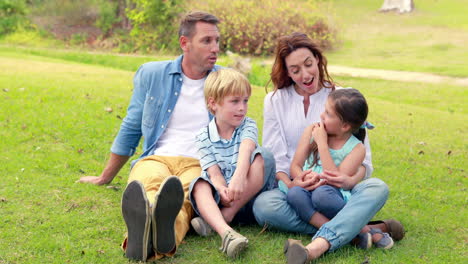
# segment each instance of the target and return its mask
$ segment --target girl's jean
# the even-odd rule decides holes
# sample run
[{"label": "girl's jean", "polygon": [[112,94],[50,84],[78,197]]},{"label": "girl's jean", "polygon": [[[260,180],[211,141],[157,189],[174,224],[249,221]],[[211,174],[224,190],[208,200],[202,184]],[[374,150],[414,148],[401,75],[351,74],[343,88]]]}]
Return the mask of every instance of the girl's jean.
[{"label": "girl's jean", "polygon": [[288,204],[286,195],[277,188],[272,190],[261,193],[254,202],[253,211],[258,224],[285,231],[314,235],[313,240],[317,237],[321,237],[328,241],[331,246],[329,250],[333,251],[350,242],[384,205],[388,197],[389,192],[388,187],[384,182],[376,178],[371,178],[358,183],[351,191],[351,197],[344,207],[335,217],[325,224],[318,230],[314,227],[306,222],[302,221],[294,209]]},{"label": "girl's jean", "polygon": [[295,186],[290,189],[287,194],[287,201],[290,205],[297,213],[301,220],[309,223],[311,218],[317,211],[329,219],[331,219],[344,207],[346,203],[340,191],[340,189],[329,185],[323,185],[312,191],[309,191],[301,187]]}]

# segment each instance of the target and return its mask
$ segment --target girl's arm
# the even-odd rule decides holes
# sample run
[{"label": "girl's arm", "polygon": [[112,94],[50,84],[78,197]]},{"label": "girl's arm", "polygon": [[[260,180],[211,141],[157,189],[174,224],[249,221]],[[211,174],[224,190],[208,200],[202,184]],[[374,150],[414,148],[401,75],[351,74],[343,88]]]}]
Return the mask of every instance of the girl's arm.
[{"label": "girl's arm", "polygon": [[341,163],[339,167],[338,166],[338,171],[339,171],[348,175],[354,175],[359,171],[357,170],[361,167],[364,160],[366,153],[366,152],[365,148],[363,144],[359,143],[353,149],[345,158]]}]

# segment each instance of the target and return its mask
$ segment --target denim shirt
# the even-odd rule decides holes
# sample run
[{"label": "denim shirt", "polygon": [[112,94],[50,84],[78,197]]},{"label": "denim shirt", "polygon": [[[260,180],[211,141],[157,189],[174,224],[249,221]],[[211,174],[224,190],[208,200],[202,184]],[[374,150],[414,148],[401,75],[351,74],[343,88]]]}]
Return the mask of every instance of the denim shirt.
[{"label": "denim shirt", "polygon": [[[134,153],[142,136],[144,137],[143,148],[143,154],[136,160],[132,161],[132,166],[140,159],[151,154],[156,147],[156,143],[164,132],[181,91],[182,83],[182,64],[183,54],[176,59],[171,61],[149,62],[142,65],[137,71],[133,79],[134,87],[133,94],[128,108],[126,117],[124,118],[119,131],[115,139],[111,148],[112,153],[123,156],[132,156]],[[214,70],[218,70],[219,66],[215,65]]]}]

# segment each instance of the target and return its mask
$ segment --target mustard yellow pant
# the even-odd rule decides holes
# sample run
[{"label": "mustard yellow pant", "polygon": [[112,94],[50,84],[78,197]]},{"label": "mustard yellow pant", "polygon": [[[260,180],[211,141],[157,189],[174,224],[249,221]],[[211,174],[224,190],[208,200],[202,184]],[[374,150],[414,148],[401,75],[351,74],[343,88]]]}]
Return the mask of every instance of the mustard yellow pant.
[{"label": "mustard yellow pant", "polygon": [[[136,163],[132,169],[127,183],[137,180],[141,182],[145,189],[148,201],[152,204],[154,203],[155,196],[160,187],[160,186],[164,179],[172,175],[179,177],[184,189],[185,199],[182,207],[175,221],[176,248],[180,245],[190,227],[190,221],[193,217],[194,213],[190,202],[187,198],[188,196],[188,192],[191,181],[201,175],[201,168],[198,159],[176,156],[178,157],[152,155],[144,158]],[[157,254],[155,259],[160,259],[164,255]],[[175,250],[169,254],[165,254],[165,256],[171,256],[175,254]]]}]

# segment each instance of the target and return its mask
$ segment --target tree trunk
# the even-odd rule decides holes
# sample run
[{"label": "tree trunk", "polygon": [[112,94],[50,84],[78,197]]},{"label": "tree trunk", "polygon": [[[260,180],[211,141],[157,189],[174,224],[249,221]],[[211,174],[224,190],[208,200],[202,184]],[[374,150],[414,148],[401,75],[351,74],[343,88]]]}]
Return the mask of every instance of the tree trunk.
[{"label": "tree trunk", "polygon": [[382,6],[379,10],[380,12],[397,11],[400,13],[412,12],[414,8],[414,1],[412,0],[384,0],[384,2]]}]

